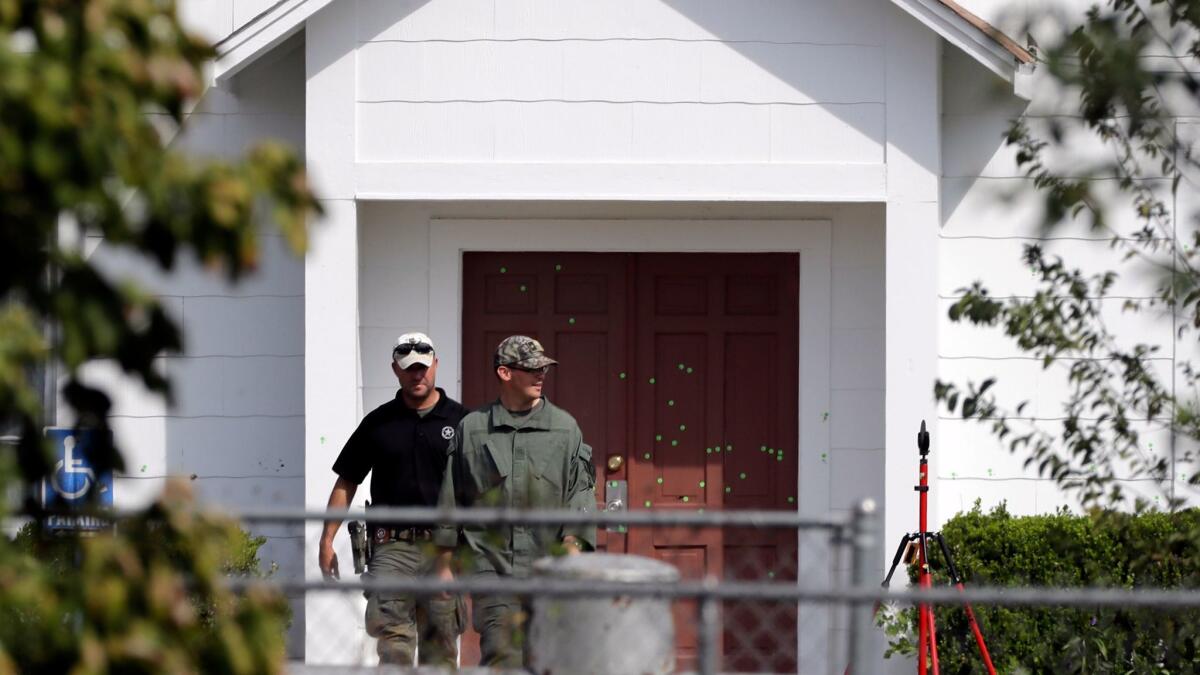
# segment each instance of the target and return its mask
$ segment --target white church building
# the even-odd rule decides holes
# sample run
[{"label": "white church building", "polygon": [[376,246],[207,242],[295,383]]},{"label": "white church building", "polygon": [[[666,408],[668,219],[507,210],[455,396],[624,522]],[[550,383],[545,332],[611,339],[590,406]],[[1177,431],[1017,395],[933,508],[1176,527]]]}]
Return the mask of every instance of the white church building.
[{"label": "white church building", "polygon": [[[596,453],[599,480],[627,480],[632,508],[779,508],[815,516],[844,515],[864,496],[882,504],[887,548],[916,526],[916,427],[927,419],[932,433],[932,519],[936,525],[979,500],[1021,513],[1045,512],[1069,501],[997,445],[982,426],[951,418],[932,400],[933,382],[1001,373],[1037,402],[1034,416],[1053,420],[1064,384],[995,333],[956,326],[944,317],[963,287],[980,278],[998,295],[1023,295],[1035,282],[1020,265],[1021,246],[1036,238],[1036,204],[1003,205],[996,195],[1025,182],[1002,138],[1011,117],[1038,114],[1037,75],[1030,53],[992,27],[1003,3],[974,0],[182,0],[184,17],[219,44],[210,86],[175,144],[201,154],[234,155],[261,138],[283,139],[303,153],[326,215],[312,225],[311,252],[297,260],[268,226],[261,275],[232,287],[189,268],[167,279],[90,242],[111,271],[152,282],[185,328],[186,351],[161,359],[180,396],[173,409],[129,386],[117,386],[113,423],[130,467],[113,488],[119,505],[144,504],[170,475],[190,475],[201,498],[232,508],[266,505],[323,509],[335,477],[330,465],[363,414],[396,394],[388,359],[397,335],[416,330],[434,337],[441,361],[437,384],[470,407],[486,402],[490,349],[507,333],[532,332],[562,364],[548,395],[575,413]],[[359,663],[374,652],[361,630],[362,611],[342,599],[316,594],[296,600],[291,651],[311,663]],[[282,577],[315,579],[318,526],[265,525],[264,560],[278,562]],[[656,555],[698,575],[719,564],[721,540],[684,547],[610,534],[608,550]],[[1098,265],[1115,260],[1106,240],[1084,234],[1059,243]],[[650,451],[669,413],[692,421],[676,450]],[[1139,321],[1137,331],[1170,344],[1172,328]],[[812,661],[802,672],[841,672],[838,664]],[[101,365],[92,377],[114,379]]]}]

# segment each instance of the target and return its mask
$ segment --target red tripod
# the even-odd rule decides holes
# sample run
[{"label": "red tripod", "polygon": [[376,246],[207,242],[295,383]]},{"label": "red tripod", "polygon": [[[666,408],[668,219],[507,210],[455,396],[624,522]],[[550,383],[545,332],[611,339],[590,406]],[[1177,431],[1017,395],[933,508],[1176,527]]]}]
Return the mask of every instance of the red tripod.
[{"label": "red tripod", "polygon": [[[919,467],[919,484],[913,488],[919,493],[919,531],[907,534],[902,538],[889,570],[881,586],[887,588],[900,562],[906,558],[905,554],[915,546],[915,554],[918,567],[918,584],[921,589],[932,588],[932,576],[927,547],[930,541],[937,541],[952,583],[961,591],[964,584],[941,532],[929,532],[927,524],[928,496],[928,460],[930,438],[923,420],[917,438],[920,456]],[[929,605],[922,603],[918,605],[918,675],[928,675],[931,666],[933,675],[939,675],[939,668],[934,611]],[[989,675],[996,674],[981,630],[969,603],[964,603],[968,622]]]}]

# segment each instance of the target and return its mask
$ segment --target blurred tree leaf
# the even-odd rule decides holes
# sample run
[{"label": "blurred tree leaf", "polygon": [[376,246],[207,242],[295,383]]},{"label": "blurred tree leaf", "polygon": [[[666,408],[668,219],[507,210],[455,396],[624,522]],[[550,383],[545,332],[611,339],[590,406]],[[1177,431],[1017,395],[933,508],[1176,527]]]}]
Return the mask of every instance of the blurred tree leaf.
[{"label": "blurred tree leaf", "polygon": [[[1075,493],[1086,507],[1127,503],[1123,478],[1143,479],[1161,488],[1160,494],[1135,500],[1137,507],[1176,508],[1184,501],[1173,487],[1183,478],[1195,483],[1196,443],[1180,442],[1156,450],[1145,431],[1157,427],[1179,440],[1200,440],[1199,376],[1190,360],[1200,322],[1200,275],[1195,265],[1200,242],[1196,213],[1173,213],[1180,190],[1195,191],[1196,164],[1190,140],[1179,135],[1178,118],[1193,115],[1200,99],[1193,61],[1200,55],[1200,0],[1110,0],[1089,10],[1081,24],[1058,23],[1059,29],[1036,45],[1040,82],[1045,86],[1036,102],[1054,107],[1056,115],[1013,120],[1005,140],[1036,192],[1019,197],[1039,199],[1044,209],[1040,232],[1047,236],[1073,222],[1107,238],[1121,261],[1118,269],[1086,274],[1038,245],[1026,245],[1022,263],[1035,279],[1036,290],[1030,297],[994,298],[981,282],[958,290],[961,295],[949,312],[949,320],[997,329],[1046,369],[1061,370],[1069,388],[1060,418],[1050,421],[1030,416],[1027,401],[1011,405],[1003,398],[1004,380],[989,389],[973,382],[935,382],[934,396],[949,412],[984,423],[1013,452],[1026,456],[1026,465]],[[1153,286],[1147,297],[1124,299],[1122,311],[1174,322],[1177,328],[1176,373],[1155,371],[1152,360],[1173,356],[1157,344],[1131,344],[1117,339],[1101,310],[1120,276],[1143,275]],[[1103,192],[1114,186],[1129,199],[1137,228],[1118,232]],[[1095,140],[1106,153],[1081,150],[1080,138]],[[1043,24],[1054,15],[1046,14],[1034,21]]]},{"label": "blurred tree leaf", "polygon": [[[254,271],[259,257],[258,227],[266,220],[276,225],[299,255],[306,247],[306,224],[320,209],[306,182],[302,158],[277,144],[260,144],[238,160],[196,160],[168,146],[163,139],[186,124],[186,114],[206,88],[202,69],[214,48],[181,27],[173,0],[0,0],[0,429],[17,437],[14,445],[0,445],[0,491],[37,481],[51,468],[40,430],[44,423],[38,368],[51,360],[62,367],[62,396],[81,426],[108,431],[109,396],[79,379],[80,367],[99,358],[113,362],[151,391],[170,397],[170,383],[154,365],[156,357],[182,349],[181,332],[152,293],[106,275],[89,261],[83,245],[88,237],[101,237],[108,247],[143,258],[167,273],[187,254],[232,282]],[[73,541],[78,566],[64,573],[2,537],[0,543],[0,672],[92,673],[109,672],[276,672],[281,669],[286,607],[277,596],[255,590],[235,597],[222,587],[221,561],[246,549],[234,537],[236,527],[197,515],[185,498],[174,492],[139,521],[122,525],[120,533]],[[122,466],[118,449],[109,447],[90,457],[97,470]]]},{"label": "blurred tree leaf", "polygon": [[[307,185],[301,159],[277,144],[260,144],[239,161],[196,161],[166,146],[153,117],[179,127],[204,87],[202,64],[214,55],[213,48],[181,27],[170,0],[0,0],[0,299],[26,312],[4,316],[6,330],[0,349],[0,408],[7,426],[28,432],[41,426],[28,366],[51,352],[61,360],[71,396],[67,398],[83,423],[103,428],[109,400],[78,381],[78,367],[93,359],[112,359],[151,390],[170,395],[169,383],[152,365],[156,356],[182,348],[179,330],[152,295],[106,277],[88,261],[79,242],[86,236],[102,236],[106,244],[145,256],[164,270],[171,270],[186,250],[215,272],[235,281],[255,269],[259,256],[256,215],[268,214],[298,253],[304,251],[307,219],[319,208]],[[35,480],[47,471],[46,456],[36,434],[20,433],[22,477]],[[18,315],[34,328],[55,325],[55,344],[39,343],[30,328],[17,327]],[[119,467],[118,454],[97,461]]]}]

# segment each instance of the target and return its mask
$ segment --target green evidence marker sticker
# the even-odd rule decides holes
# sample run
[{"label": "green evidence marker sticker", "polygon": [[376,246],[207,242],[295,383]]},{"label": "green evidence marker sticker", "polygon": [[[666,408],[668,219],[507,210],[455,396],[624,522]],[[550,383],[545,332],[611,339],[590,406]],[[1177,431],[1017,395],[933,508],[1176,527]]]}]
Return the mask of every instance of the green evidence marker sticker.
[{"label": "green evidence marker sticker", "polygon": [[656,379],[654,377],[650,377],[648,380],[649,384],[653,385],[654,384],[656,383]]},{"label": "green evidence marker sticker", "polygon": [[676,439],[672,439],[671,444],[673,446],[678,446],[678,440]]},{"label": "green evidence marker sticker", "polygon": [[645,453],[644,454],[644,459],[649,460],[653,459],[651,453],[647,453],[649,452]]},{"label": "green evidence marker sticker", "polygon": [[681,363],[679,363],[677,367],[678,367],[679,370],[685,370],[686,367],[685,364]]},{"label": "green evidence marker sticker", "polygon": [[618,376],[619,378],[623,380],[626,379],[627,376],[625,372],[620,372]]},{"label": "green evidence marker sticker", "polygon": [[712,454],[714,448],[708,447],[706,449],[706,454]]},{"label": "green evidence marker sticker", "polygon": [[644,507],[648,509],[651,508],[652,504],[650,500],[646,500],[644,503]]},{"label": "green evidence marker sticker", "polygon": [[499,272],[502,274],[506,273],[507,272],[507,268],[502,266],[502,267],[499,268]]},{"label": "green evidence marker sticker", "polygon": [[682,499],[683,502],[689,502],[689,497],[687,496],[683,496]]},{"label": "green evidence marker sticker", "polygon": [[662,440],[662,435],[660,434],[656,434],[655,437],[656,442]]},{"label": "green evidence marker sticker", "polygon": [[572,317],[568,319],[568,323],[572,325],[573,325],[576,323],[576,319],[573,317]]},{"label": "green evidence marker sticker", "polygon": [[747,475],[745,472],[741,472],[740,474],[739,472],[739,479],[744,480],[746,479]]},{"label": "green evidence marker sticker", "polygon": [[787,498],[787,502],[790,504],[795,502],[795,498],[791,496],[790,496],[788,497]]},{"label": "green evidence marker sticker", "polygon": [[526,292],[527,290],[527,286],[523,284],[519,287],[520,292]]},{"label": "green evidence marker sticker", "polygon": [[767,446],[764,445],[760,447],[760,452],[766,452],[767,450]]},{"label": "green evidence marker sticker", "polygon": [[671,399],[667,401],[668,406],[672,407],[675,405],[675,401],[672,399]]},{"label": "green evidence marker sticker", "polygon": [[562,269],[562,265],[560,264],[556,264],[555,267],[555,271],[561,271]]},{"label": "green evidence marker sticker", "polygon": [[777,456],[776,454],[776,460],[780,462],[783,461],[783,455],[781,451]]},{"label": "green evidence marker sticker", "polygon": [[664,483],[664,479],[662,477],[658,477],[656,480],[657,484],[661,485]]},{"label": "green evidence marker sticker", "polygon": [[686,425],[682,424],[680,425],[679,426],[679,430],[682,431],[686,431]]},{"label": "green evidence marker sticker", "polygon": [[699,481],[698,486],[701,488],[705,488],[706,486],[706,481],[702,481]]},{"label": "green evidence marker sticker", "polygon": [[731,486],[725,486],[724,490],[726,494],[727,493],[731,493],[733,491],[732,490]]}]

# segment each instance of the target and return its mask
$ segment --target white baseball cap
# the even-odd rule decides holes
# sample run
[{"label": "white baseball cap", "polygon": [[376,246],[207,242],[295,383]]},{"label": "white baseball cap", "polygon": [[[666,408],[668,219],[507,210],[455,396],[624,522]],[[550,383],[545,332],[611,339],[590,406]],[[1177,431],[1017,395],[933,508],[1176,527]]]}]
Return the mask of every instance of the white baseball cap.
[{"label": "white baseball cap", "polygon": [[397,344],[394,348],[392,354],[393,359],[400,369],[406,369],[418,363],[427,367],[432,365],[435,353],[433,342],[427,335],[419,332],[402,334],[397,340]]}]

